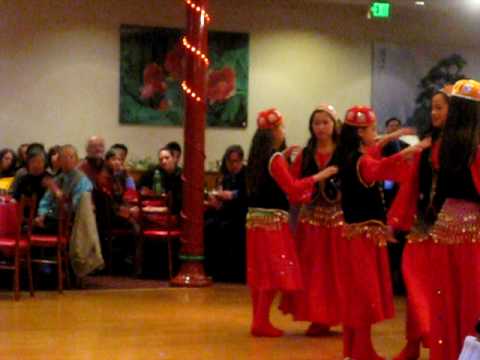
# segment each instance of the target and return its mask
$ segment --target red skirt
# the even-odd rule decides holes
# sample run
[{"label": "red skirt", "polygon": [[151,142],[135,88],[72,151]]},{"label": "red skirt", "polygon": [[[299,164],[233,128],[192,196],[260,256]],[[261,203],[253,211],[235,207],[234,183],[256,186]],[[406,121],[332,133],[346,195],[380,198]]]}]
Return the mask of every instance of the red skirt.
[{"label": "red skirt", "polygon": [[302,208],[297,229],[297,246],[304,287],[302,291],[284,295],[280,307],[283,312],[292,314],[295,321],[308,321],[333,326],[340,323],[340,309],[339,282],[336,261],[336,245],[342,235],[343,215],[337,207],[317,207],[315,208]]},{"label": "red skirt", "polygon": [[407,319],[406,323],[408,340],[415,340],[422,339],[424,346],[429,347],[430,331],[431,303],[431,295],[432,291],[431,287],[433,274],[435,269],[432,265],[431,260],[432,248],[436,246],[428,234],[414,230],[409,237],[402,256],[402,271],[407,290]]},{"label": "red skirt", "polygon": [[466,336],[473,335],[476,322],[480,315],[480,204],[451,199],[447,199],[432,230],[432,237],[435,244],[432,248],[430,260],[433,271],[431,290],[432,296],[431,335],[430,360],[446,360],[457,359],[460,354],[463,342]]},{"label": "red skirt", "polygon": [[270,290],[293,291],[301,289],[302,285],[300,269],[296,253],[295,244],[288,225],[288,213],[280,210],[262,209],[250,208],[247,218],[247,285],[258,290]]},{"label": "red skirt", "polygon": [[386,319],[393,318],[394,312],[393,293],[392,289],[387,248],[387,240],[390,236],[384,224],[374,221],[370,221],[362,224],[346,224],[344,235],[337,244],[337,254],[338,274],[340,281],[341,320],[344,325],[355,328],[371,325]]}]

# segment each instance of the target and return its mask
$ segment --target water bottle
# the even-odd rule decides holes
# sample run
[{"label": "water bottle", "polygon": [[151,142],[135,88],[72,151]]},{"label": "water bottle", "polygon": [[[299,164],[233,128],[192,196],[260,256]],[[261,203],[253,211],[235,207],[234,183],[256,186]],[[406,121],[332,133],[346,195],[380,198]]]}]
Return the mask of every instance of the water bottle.
[{"label": "water bottle", "polygon": [[161,175],[159,169],[155,170],[153,178],[153,191],[156,193],[154,194],[160,195],[163,191],[161,180]]}]

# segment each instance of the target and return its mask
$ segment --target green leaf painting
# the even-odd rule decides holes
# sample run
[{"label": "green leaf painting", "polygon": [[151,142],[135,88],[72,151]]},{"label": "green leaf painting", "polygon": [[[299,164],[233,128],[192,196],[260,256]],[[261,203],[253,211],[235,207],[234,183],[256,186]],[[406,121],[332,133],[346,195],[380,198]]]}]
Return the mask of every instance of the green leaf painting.
[{"label": "green leaf painting", "polygon": [[[182,31],[178,29],[157,28],[122,25],[120,31],[121,44],[120,49],[120,124],[143,124],[173,126],[182,126],[184,117],[184,95],[180,85],[185,75],[185,54],[181,45]],[[207,100],[207,125],[218,127],[246,127],[247,119],[249,40],[249,34],[220,32],[209,32],[209,53],[210,63],[208,75]]]}]

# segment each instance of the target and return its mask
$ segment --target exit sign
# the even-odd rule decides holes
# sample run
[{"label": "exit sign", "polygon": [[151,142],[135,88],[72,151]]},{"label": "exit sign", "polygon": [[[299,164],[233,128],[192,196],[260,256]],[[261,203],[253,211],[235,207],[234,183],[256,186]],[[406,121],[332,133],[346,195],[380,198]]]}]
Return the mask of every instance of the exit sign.
[{"label": "exit sign", "polygon": [[370,8],[370,13],[372,18],[379,18],[383,19],[390,18],[391,14],[391,4],[387,2],[373,2]]}]

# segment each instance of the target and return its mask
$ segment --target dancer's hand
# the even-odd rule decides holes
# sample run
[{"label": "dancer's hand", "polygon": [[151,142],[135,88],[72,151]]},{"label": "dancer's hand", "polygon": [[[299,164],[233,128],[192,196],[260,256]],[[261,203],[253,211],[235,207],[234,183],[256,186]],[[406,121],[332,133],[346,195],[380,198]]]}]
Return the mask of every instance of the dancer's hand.
[{"label": "dancer's hand", "polygon": [[382,148],[391,141],[396,140],[403,136],[412,135],[416,135],[416,129],[408,127],[405,127],[384,136],[378,139],[377,146],[381,147]]},{"label": "dancer's hand", "polygon": [[329,178],[334,175],[338,173],[338,167],[336,166],[328,166],[328,167],[314,175],[314,179],[318,182]]},{"label": "dancer's hand", "polygon": [[399,242],[395,237],[395,233],[393,227],[389,225],[387,226],[388,230],[389,236],[387,240],[387,242],[392,243],[399,243]]},{"label": "dancer's hand", "polygon": [[396,138],[399,138],[403,136],[414,135],[416,135],[416,129],[411,127],[404,127],[394,132]]},{"label": "dancer's hand", "polygon": [[421,141],[417,144],[415,145],[421,148],[423,150],[428,148],[431,147],[432,143],[432,141],[431,137],[427,137]]},{"label": "dancer's hand", "polygon": [[291,146],[290,146],[282,152],[283,156],[287,159],[294,160],[290,158],[293,156],[296,157],[301,150],[301,147],[297,145],[293,145]]},{"label": "dancer's hand", "polygon": [[412,158],[415,154],[419,153],[428,148],[431,146],[431,138],[426,138],[422,140],[422,141],[415,145],[407,147],[407,148],[401,151],[402,157],[408,159]]}]

